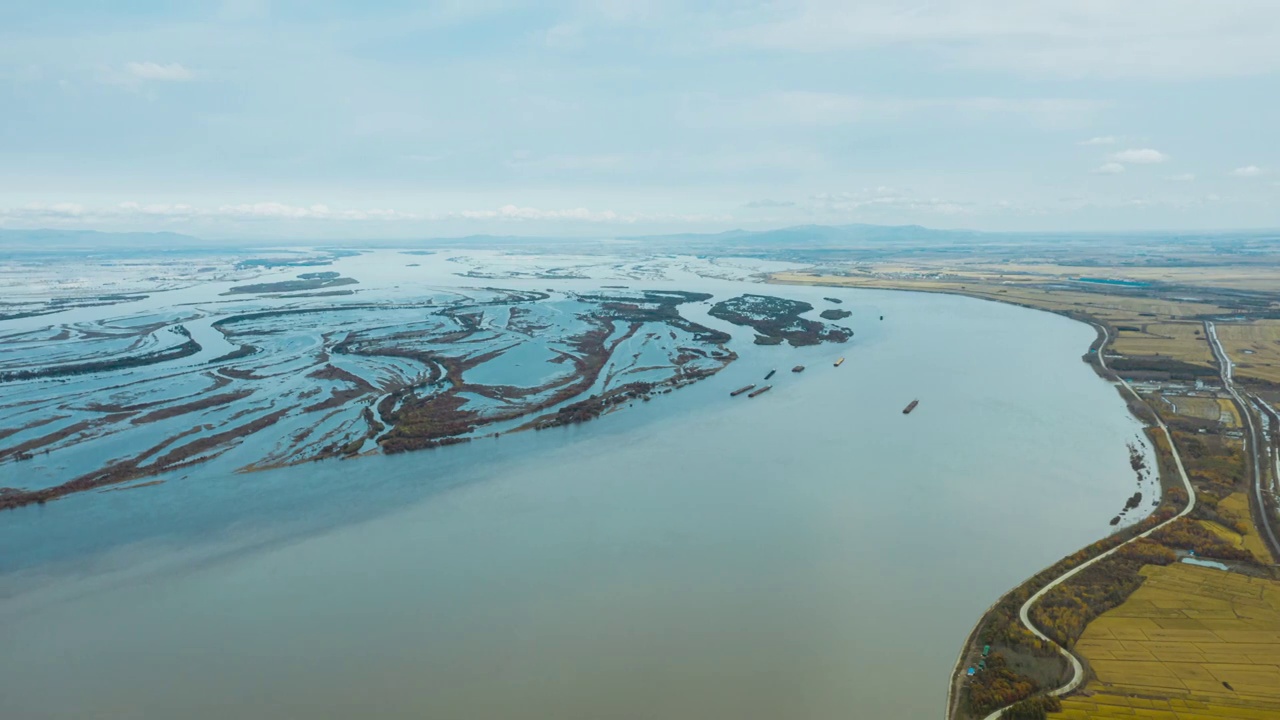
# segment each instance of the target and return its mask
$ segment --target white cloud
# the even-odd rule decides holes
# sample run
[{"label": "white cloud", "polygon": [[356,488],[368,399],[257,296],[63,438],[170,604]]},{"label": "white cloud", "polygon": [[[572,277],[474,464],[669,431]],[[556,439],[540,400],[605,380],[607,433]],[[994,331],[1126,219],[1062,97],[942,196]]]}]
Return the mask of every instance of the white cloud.
[{"label": "white cloud", "polygon": [[417,215],[386,209],[338,210],[322,204],[298,206],[275,202],[267,202],[201,207],[185,204],[123,202],[113,206],[91,208],[77,203],[38,203],[10,209],[0,209],[0,220],[59,223],[69,221],[89,223],[108,223],[140,220],[178,222],[204,219],[238,221],[275,220],[343,220],[350,221],[415,219]]},{"label": "white cloud", "polygon": [[592,211],[585,208],[576,208],[557,210],[551,210],[518,206],[508,204],[495,209],[481,210],[464,210],[448,215],[462,218],[485,220],[489,219],[523,221],[528,220],[571,220],[595,222],[635,222],[635,216],[625,217],[611,210],[599,211]]},{"label": "white cloud", "polygon": [[1099,136],[1078,142],[1077,144],[1081,146],[1095,146],[1114,145],[1119,140],[1114,136]]},{"label": "white cloud", "polygon": [[330,220],[379,220],[412,219],[415,215],[387,209],[349,210],[335,210],[324,204],[318,204],[307,206],[295,206],[274,202],[257,203],[220,206],[214,211],[216,215],[234,219],[254,220],[263,219],[307,219]]},{"label": "white cloud", "polygon": [[128,75],[138,80],[151,81],[189,81],[195,76],[190,70],[178,63],[163,64],[147,61],[149,62],[130,62],[126,64],[125,69]]},{"label": "white cloud", "polygon": [[324,204],[297,205],[275,202],[244,203],[205,207],[183,204],[123,202],[113,206],[89,207],[76,203],[55,203],[33,204],[8,209],[0,208],[0,224],[8,222],[25,226],[42,225],[57,227],[114,227],[123,226],[172,227],[196,221],[206,224],[212,222],[253,223],[273,221],[358,222],[415,221],[423,222],[466,221],[530,222],[543,221],[610,224],[659,223],[715,223],[732,222],[732,216],[720,214],[622,213],[611,210],[593,210],[582,207],[558,209],[548,209],[510,204],[490,209],[470,209],[415,213],[386,209],[336,209]]},{"label": "white cloud", "polygon": [[1191,182],[1195,180],[1196,176],[1191,173],[1182,173],[1168,176],[1166,179],[1177,182]]},{"label": "white cloud", "polygon": [[530,221],[563,221],[581,223],[620,224],[634,224],[639,222],[658,223],[721,223],[734,221],[732,216],[709,214],[625,213],[609,210],[594,211],[583,207],[562,209],[546,209],[508,204],[495,209],[463,210],[430,215],[428,219],[437,220],[464,219],[481,221],[485,220],[523,222]]},{"label": "white cloud", "polygon": [[1098,167],[1091,171],[1094,174],[1113,175],[1123,173],[1126,169],[1124,165],[1116,162],[1108,162]]},{"label": "white cloud", "polygon": [[1242,167],[1234,169],[1231,173],[1232,175],[1238,177],[1247,177],[1245,178],[1257,177],[1266,174],[1266,170],[1255,165],[1251,165]]},{"label": "white cloud", "polygon": [[1114,162],[1118,163],[1139,164],[1156,164],[1165,162],[1169,160],[1169,156],[1159,151],[1148,148],[1141,149],[1129,149],[1112,154],[1109,158]]}]

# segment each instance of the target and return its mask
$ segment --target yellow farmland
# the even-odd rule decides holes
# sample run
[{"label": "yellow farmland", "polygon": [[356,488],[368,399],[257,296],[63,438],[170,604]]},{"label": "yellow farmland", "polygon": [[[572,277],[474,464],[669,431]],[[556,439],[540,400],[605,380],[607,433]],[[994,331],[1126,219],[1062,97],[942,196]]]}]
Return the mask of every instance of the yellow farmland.
[{"label": "yellow farmland", "polygon": [[1208,702],[1189,699],[1135,698],[1104,693],[1089,696],[1075,697],[1063,701],[1062,713],[1053,713],[1049,717],[1066,720],[1136,720],[1144,718],[1150,720],[1276,720],[1280,715],[1280,710],[1245,702],[1221,701]]},{"label": "yellow farmland", "polygon": [[1237,375],[1250,377],[1280,383],[1280,320],[1261,319],[1248,324],[1228,323],[1218,323],[1216,327],[1219,338],[1235,366]]},{"label": "yellow farmland", "polygon": [[1127,356],[1158,356],[1189,363],[1208,366],[1213,366],[1212,350],[1204,336],[1203,325],[1198,322],[1181,322],[1177,323],[1145,323],[1138,325],[1123,325],[1113,346],[1116,351]]},{"label": "yellow farmland", "polygon": [[1202,718],[1280,718],[1280,583],[1178,563],[1166,567],[1148,566],[1141,571],[1147,580],[1126,602],[1090,623],[1075,648],[1089,663],[1096,677],[1082,694],[1063,701],[1063,711],[1054,718],[1166,718],[1170,720],[1192,720]]},{"label": "yellow farmland", "polygon": [[[1254,528],[1251,518],[1248,498],[1244,492],[1236,492],[1218,501],[1218,509],[1221,514],[1234,518],[1244,520],[1248,527],[1249,532],[1243,536],[1237,544],[1247,550],[1262,563],[1271,563],[1271,556],[1265,544]],[[1221,529],[1215,525],[1215,532]]]}]

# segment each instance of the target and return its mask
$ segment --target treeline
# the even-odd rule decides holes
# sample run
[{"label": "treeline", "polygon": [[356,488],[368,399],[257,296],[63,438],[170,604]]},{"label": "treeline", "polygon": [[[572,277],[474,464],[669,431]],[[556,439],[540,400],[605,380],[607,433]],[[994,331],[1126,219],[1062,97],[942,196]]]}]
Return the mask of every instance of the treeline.
[{"label": "treeline", "polygon": [[1232,446],[1227,439],[1217,435],[1201,434],[1193,427],[1171,427],[1175,441],[1181,452],[1186,470],[1191,479],[1199,486],[1204,485],[1203,490],[1220,497],[1235,491],[1246,479],[1246,465],[1244,454]]},{"label": "treeline", "polygon": [[1064,647],[1071,648],[1083,632],[1088,623],[1103,613],[1123,603],[1144,582],[1139,570],[1146,565],[1167,565],[1177,561],[1180,553],[1192,553],[1196,556],[1220,560],[1251,563],[1254,559],[1249,552],[1230,543],[1214,533],[1195,520],[1180,518],[1145,538],[1136,540],[1051,591],[1030,612],[1031,619],[1040,630]]},{"label": "treeline", "polygon": [[1183,518],[1151,534],[1151,538],[1165,546],[1174,550],[1193,552],[1197,556],[1215,559],[1240,562],[1255,562],[1252,554],[1246,550],[1233,544],[1214,533],[1196,521]]},{"label": "treeline", "polygon": [[[1174,489],[1166,492],[1164,506],[1144,520],[1094,543],[1061,560],[1005,595],[989,613],[979,636],[979,643],[993,647],[993,656],[1002,649],[1044,659],[1048,662],[1059,662],[1057,650],[1031,633],[1022,625],[1019,614],[1021,606],[1035,593],[1053,579],[1173,517],[1189,501],[1185,490]],[[1017,681],[1000,682],[993,688],[986,679],[990,666],[988,670],[978,673],[964,689],[963,709],[972,716],[983,717],[998,708],[1029,698],[1038,691],[1039,684],[1032,678],[1017,673],[1006,666],[1007,671],[1017,676]],[[1078,622],[1073,614],[1063,611],[1049,612],[1049,616],[1059,615],[1066,626],[1062,634],[1067,637]],[[1126,548],[1116,553],[1119,557],[1131,558],[1151,551],[1144,545],[1138,548]],[[1047,636],[1056,637],[1036,617],[1036,612],[1046,603],[1042,602],[1032,609],[1032,618]],[[1070,609],[1073,604],[1063,597],[1057,607]],[[1096,568],[1080,573],[1088,577]],[[1152,557],[1165,558],[1165,553],[1157,553]],[[1054,596],[1058,588],[1045,599]],[[1129,586],[1129,593],[1137,586]]]},{"label": "treeline", "polygon": [[1176,554],[1163,545],[1148,539],[1139,539],[1120,549],[1113,555],[1081,572],[1049,593],[1031,609],[1030,618],[1039,629],[1063,647],[1071,648],[1083,632],[1088,623],[1100,615],[1124,602],[1143,583],[1138,571],[1147,564],[1166,565],[1176,560]]},{"label": "treeline", "polygon": [[1039,683],[1032,679],[1020,675],[1008,667],[1002,654],[996,652],[987,657],[987,668],[973,677],[967,688],[969,707],[976,712],[985,715],[988,711],[1017,702],[1032,695],[1040,689]]},{"label": "treeline", "polygon": [[1107,360],[1107,364],[1113,371],[1126,376],[1138,376],[1159,375],[1168,377],[1169,379],[1191,381],[1198,379],[1216,378],[1219,374],[1215,367],[1204,366],[1160,357],[1140,357],[1126,358],[1114,357]]},{"label": "treeline", "polygon": [[1062,711],[1062,704],[1059,698],[1055,696],[1040,696],[1026,699],[1008,708],[1001,717],[1007,720],[1046,720],[1049,713]]}]

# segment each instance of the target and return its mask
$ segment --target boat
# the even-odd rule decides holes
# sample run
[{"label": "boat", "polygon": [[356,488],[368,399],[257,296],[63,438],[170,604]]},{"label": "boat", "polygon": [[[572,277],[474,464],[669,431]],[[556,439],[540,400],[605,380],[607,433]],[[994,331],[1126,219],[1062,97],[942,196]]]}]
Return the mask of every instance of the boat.
[{"label": "boat", "polygon": [[770,379],[776,372],[776,369],[771,369],[766,375],[764,378],[766,380]]},{"label": "boat", "polygon": [[731,397],[739,395],[750,390],[756,387],[753,383],[745,386],[731,392],[730,395]]},{"label": "boat", "polygon": [[834,362],[834,367],[838,367],[845,361],[845,357],[840,358]]},{"label": "boat", "polygon": [[806,366],[802,365],[798,365],[792,368],[792,373],[799,373],[804,371]]},{"label": "boat", "polygon": [[920,400],[912,400],[902,411],[904,415],[911,413],[917,406]]},{"label": "boat", "polygon": [[770,390],[772,386],[766,385],[748,394],[748,398],[753,398]]}]

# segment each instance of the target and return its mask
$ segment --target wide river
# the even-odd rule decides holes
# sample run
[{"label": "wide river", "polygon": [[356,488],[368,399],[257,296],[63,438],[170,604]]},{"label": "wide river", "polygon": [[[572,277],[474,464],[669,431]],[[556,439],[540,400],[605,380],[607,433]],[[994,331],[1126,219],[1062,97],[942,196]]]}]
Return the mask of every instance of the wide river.
[{"label": "wide river", "polygon": [[[77,496],[0,515],[0,718],[261,719],[274,718],[691,718],[940,718],[952,663],[973,622],[1005,589],[1110,530],[1109,522],[1137,486],[1125,446],[1142,432],[1116,391],[1079,359],[1095,335],[1090,327],[1053,315],[959,297],[706,281],[714,293],[759,292],[811,299],[842,297],[856,335],[850,344],[801,349],[753,347],[748,331],[733,331],[740,359],[712,379],[580,426],[504,437],[414,454],[318,464],[245,475],[175,478],[158,487]],[[776,367],[775,390],[755,399],[727,395]],[[900,412],[915,397],[921,404],[911,416]]]}]

